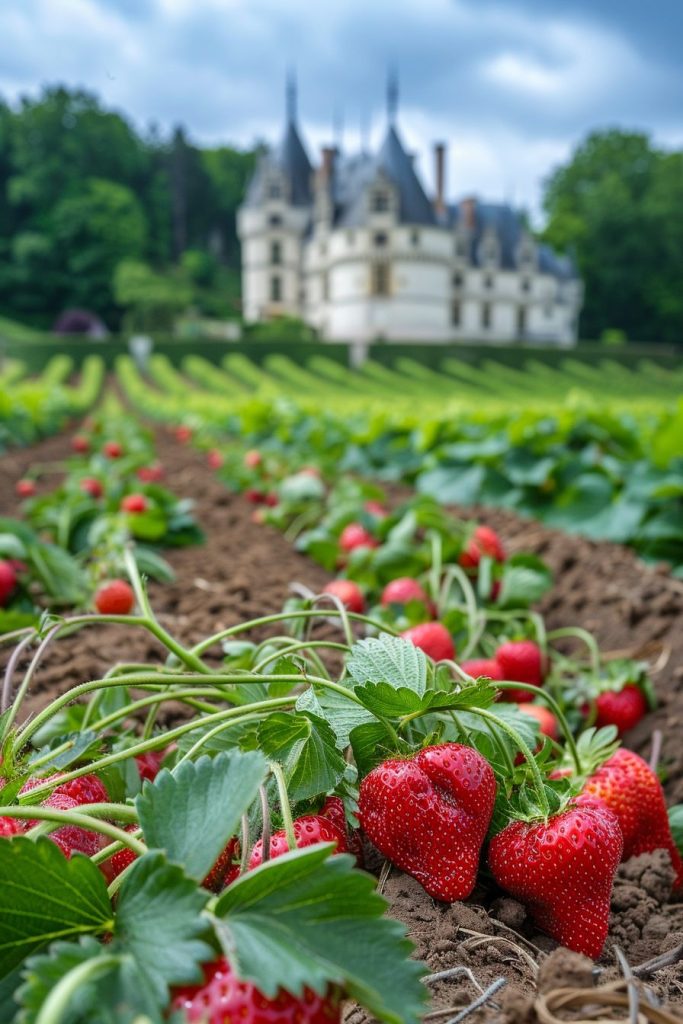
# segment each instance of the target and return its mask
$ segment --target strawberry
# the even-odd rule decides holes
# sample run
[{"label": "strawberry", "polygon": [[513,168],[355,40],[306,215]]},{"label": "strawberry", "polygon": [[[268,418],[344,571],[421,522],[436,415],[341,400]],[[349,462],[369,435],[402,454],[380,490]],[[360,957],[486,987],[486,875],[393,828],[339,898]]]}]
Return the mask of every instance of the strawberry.
[{"label": "strawberry", "polygon": [[541,734],[557,741],[559,737],[558,724],[554,714],[547,708],[541,705],[532,703],[518,703],[518,709],[529,716],[535,718],[538,722]]},{"label": "strawberry", "polygon": [[153,465],[140,467],[137,471],[137,478],[143,482],[157,482],[163,479],[164,471],[160,463],[151,464]]},{"label": "strawberry", "polygon": [[244,466],[250,469],[254,469],[261,465],[263,458],[261,452],[255,449],[247,451],[244,455],[243,460]]},{"label": "strawberry", "polygon": [[463,661],[460,665],[461,669],[474,678],[485,676],[495,680],[502,680],[505,678],[498,662],[494,659],[487,659],[481,658]]},{"label": "strawberry", "polygon": [[148,501],[144,494],[134,493],[123,498],[120,505],[121,511],[136,514],[144,513],[148,507]]},{"label": "strawberry", "polygon": [[244,492],[245,498],[250,502],[254,504],[261,504],[265,503],[266,499],[265,493],[255,488],[247,488]]},{"label": "strawberry", "polygon": [[238,839],[232,838],[218,858],[213,867],[202,883],[205,888],[217,893],[223,890],[240,875],[240,862],[236,858],[238,847]]},{"label": "strawberry", "polygon": [[239,980],[224,956],[204,966],[204,981],[199,985],[172,989],[170,1010],[183,1015],[178,1018],[190,1024],[232,1024],[239,1021],[243,1024],[335,1024],[341,1021],[340,991],[330,988],[324,996],[318,995],[308,988],[304,988],[300,996],[294,996],[280,989],[274,998],[265,997],[253,983]]},{"label": "strawberry", "polygon": [[321,479],[322,475],[321,471],[319,467],[314,465],[305,465],[298,471],[300,475],[304,475],[316,478],[317,479]]},{"label": "strawberry", "polygon": [[495,560],[500,562],[504,561],[506,556],[500,537],[493,529],[484,525],[476,526],[472,536],[460,556],[459,563],[464,568],[477,569],[482,556],[488,556]]},{"label": "strawberry", "polygon": [[[49,838],[61,849],[68,860],[74,852],[81,852],[87,856],[91,856],[98,852],[107,842],[101,834],[75,825],[67,824],[49,833]],[[56,791],[43,802],[42,806],[62,810],[75,810],[80,806],[77,800],[70,797],[65,793]],[[32,827],[38,821],[31,821],[26,827]]]},{"label": "strawberry", "polygon": [[[131,864],[136,860],[136,855],[132,849],[127,847],[122,849],[111,857],[111,859],[100,864],[100,868],[105,876],[109,884],[117,877]],[[137,831],[138,827],[136,823],[131,823],[125,826],[124,831],[131,833]]]},{"label": "strawberry", "polygon": [[389,582],[385,587],[381,596],[381,605],[386,606],[393,604],[404,605],[412,601],[419,601],[426,605],[429,605],[429,598],[423,587],[411,577],[400,577]]},{"label": "strawberry", "polygon": [[346,525],[339,536],[339,546],[342,551],[346,552],[350,552],[358,548],[374,548],[378,546],[378,541],[359,522],[352,522]]},{"label": "strawberry", "polygon": [[441,622],[430,622],[420,624],[403,631],[400,635],[414,644],[435,661],[454,659],[456,653],[452,637],[447,628]]},{"label": "strawberry", "polygon": [[15,486],[16,495],[22,498],[28,498],[34,496],[36,493],[36,484],[32,479],[24,478],[18,481]]},{"label": "strawberry", "polygon": [[11,596],[15,589],[17,581],[17,574],[12,564],[6,560],[0,560],[0,607],[5,607],[8,603]]},{"label": "strawberry", "polygon": [[347,822],[343,801],[339,796],[333,795],[328,797],[319,813],[330,820],[346,838],[349,852],[355,856],[358,866],[363,867],[364,857],[361,835],[359,830],[350,828]]},{"label": "strawberry", "polygon": [[135,595],[129,584],[125,580],[116,579],[102,585],[95,594],[95,605],[100,614],[115,615],[126,615],[131,612],[135,604]]},{"label": "strawberry", "polygon": [[71,441],[71,447],[74,452],[82,454],[88,453],[90,449],[90,443],[88,438],[84,435],[80,435],[76,434]]},{"label": "strawberry", "polygon": [[337,579],[331,581],[325,586],[323,593],[331,594],[339,598],[341,602],[349,611],[360,614],[364,613],[365,607],[365,602],[363,594],[359,587],[355,582],[345,579]]},{"label": "strawberry", "polygon": [[616,816],[605,807],[593,802],[582,806],[572,805],[545,821],[514,821],[492,839],[489,846],[488,862],[495,879],[501,886],[526,905],[538,926],[567,948],[594,958],[600,955],[607,935],[611,893],[614,876],[622,854],[623,838]]},{"label": "strawberry", "polygon": [[475,884],[480,852],[492,815],[496,792],[494,772],[484,757],[472,748],[453,743],[424,748],[411,759],[386,761],[369,773],[361,783],[358,815],[361,826],[375,846],[399,868],[416,878],[432,898],[448,902],[464,899],[470,894]]},{"label": "strawberry", "polygon": [[108,458],[113,459],[117,459],[121,457],[123,453],[123,449],[120,443],[116,441],[106,441],[102,448],[103,454]]},{"label": "strawberry", "polygon": [[270,492],[265,495],[264,500],[264,504],[269,507],[274,507],[279,504],[279,500],[278,495],[273,492]]},{"label": "strawberry", "polygon": [[[498,663],[503,674],[503,679],[510,681],[517,681],[540,687],[543,683],[544,678],[541,651],[537,644],[528,640],[510,641],[499,646],[495,653],[495,659]],[[520,703],[533,701],[533,694],[525,690],[505,690],[501,696],[502,700]]]},{"label": "strawberry", "polygon": [[98,499],[102,497],[103,493],[103,487],[101,483],[98,479],[91,477],[86,477],[80,480],[80,489],[94,499]]},{"label": "strawberry", "polygon": [[146,780],[153,782],[160,770],[162,762],[169,752],[171,748],[166,748],[159,751],[151,751],[135,756],[136,763],[141,780]]},{"label": "strawberry", "polygon": [[645,715],[648,709],[647,700],[641,689],[636,684],[628,683],[619,691],[607,690],[599,694],[595,701],[596,713],[595,726],[599,728],[611,725],[615,725],[620,736],[636,726]]},{"label": "strawberry", "polygon": [[20,821],[17,819],[5,816],[0,816],[0,838],[11,838],[13,835],[22,834],[24,830]]},{"label": "strawberry", "polygon": [[379,519],[385,519],[388,515],[387,509],[379,501],[373,500],[369,500],[365,502],[364,507],[365,511]]},{"label": "strawberry", "polygon": [[584,792],[603,801],[615,814],[621,827],[624,839],[623,857],[626,859],[659,849],[667,849],[677,876],[673,887],[677,890],[683,886],[683,862],[672,837],[663,790],[658,777],[638,754],[621,747],[586,781]]},{"label": "strawberry", "polygon": [[217,470],[223,466],[223,454],[217,449],[211,449],[207,455],[207,462],[210,469]]},{"label": "strawberry", "polygon": [[[337,847],[337,853],[347,852],[347,845],[345,835],[334,823],[327,818],[320,815],[304,815],[293,822],[296,845],[299,849],[320,843],[335,842]],[[270,857],[273,859],[288,852],[287,840],[285,831],[281,830],[274,833],[270,841]],[[249,869],[253,869],[259,866],[263,860],[263,841],[259,840],[254,846],[249,862]]]},{"label": "strawberry", "polygon": [[94,774],[82,776],[60,785],[55,789],[54,793],[62,793],[75,800],[78,805],[109,802],[109,794],[103,782]]},{"label": "strawberry", "polygon": [[176,440],[184,444],[190,441],[193,435],[192,429],[188,425],[181,424],[176,428],[174,432]]}]

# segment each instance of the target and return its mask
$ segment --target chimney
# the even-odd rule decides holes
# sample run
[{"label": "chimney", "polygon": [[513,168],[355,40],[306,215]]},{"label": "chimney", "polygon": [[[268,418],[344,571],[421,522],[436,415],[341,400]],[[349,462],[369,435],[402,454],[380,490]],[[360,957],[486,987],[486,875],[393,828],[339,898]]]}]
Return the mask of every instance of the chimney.
[{"label": "chimney", "polygon": [[440,142],[435,144],[434,148],[435,164],[435,182],[436,188],[434,202],[435,213],[440,216],[446,213],[445,194],[445,167],[446,147],[445,143]]},{"label": "chimney", "polygon": [[333,177],[335,160],[337,151],[336,147],[326,146],[321,149],[322,158],[321,165],[321,177],[329,183]]},{"label": "chimney", "polygon": [[460,203],[460,220],[465,231],[471,233],[475,231],[476,217],[476,199],[473,197],[464,198]]}]

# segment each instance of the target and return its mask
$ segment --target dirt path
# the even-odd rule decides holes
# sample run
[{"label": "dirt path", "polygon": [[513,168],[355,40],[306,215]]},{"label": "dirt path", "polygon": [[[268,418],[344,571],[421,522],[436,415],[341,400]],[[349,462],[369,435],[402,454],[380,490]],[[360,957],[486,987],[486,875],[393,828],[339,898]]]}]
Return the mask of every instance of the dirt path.
[{"label": "dirt path", "polygon": [[[644,568],[628,549],[569,537],[505,512],[467,509],[502,532],[510,551],[531,550],[545,558],[555,574],[555,586],[541,606],[550,628],[576,624],[594,632],[603,650],[654,651],[660,665],[654,680],[661,706],[626,738],[627,745],[648,756],[653,728],[664,731],[661,759],[669,802],[683,802],[683,585],[663,572]],[[294,579],[320,590],[329,576],[320,568],[296,553],[278,532],[252,523],[252,507],[241,497],[228,494],[194,451],[161,437],[158,454],[166,468],[169,486],[179,495],[195,498],[198,518],[208,537],[206,546],[170,552],[168,558],[178,576],[174,584],[150,588],[153,603],[166,627],[185,642],[193,643],[212,632],[262,614],[280,611]],[[496,1004],[469,1019],[508,1024],[537,1021],[532,1005],[538,989],[545,992],[567,982],[590,985],[592,965],[563,950],[551,954],[555,944],[535,931],[519,904],[490,889],[478,888],[468,902],[450,907],[434,903],[412,879],[393,870],[384,884],[392,914],[407,923],[419,953],[436,972],[464,965],[483,988],[502,976],[507,982]],[[616,941],[635,965],[683,942],[683,903],[666,903],[668,861],[654,854],[622,866],[615,891],[610,940],[600,965],[604,978],[615,977],[613,945]],[[50,695],[97,676],[118,660],[161,660],[161,648],[141,632],[95,627],[63,640],[47,656],[28,701],[28,710],[36,711]],[[67,440],[55,437],[30,450],[1,457],[0,514],[16,514],[13,484],[34,461],[61,460],[68,452]],[[434,1008],[458,1010],[478,994],[468,977],[458,976],[433,985]],[[651,986],[683,1015],[683,973],[680,964],[656,973]],[[368,1018],[356,1009],[348,1017],[355,1024]]]}]

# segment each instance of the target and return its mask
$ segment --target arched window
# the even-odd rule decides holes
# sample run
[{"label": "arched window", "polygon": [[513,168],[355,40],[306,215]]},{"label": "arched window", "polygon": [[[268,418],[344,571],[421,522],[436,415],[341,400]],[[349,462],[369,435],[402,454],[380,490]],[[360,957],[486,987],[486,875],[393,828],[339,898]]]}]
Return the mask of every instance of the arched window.
[{"label": "arched window", "polygon": [[272,276],[270,280],[270,298],[272,302],[280,302],[282,299],[282,284],[280,276]]},{"label": "arched window", "polygon": [[482,315],[481,319],[482,327],[486,329],[490,328],[491,324],[492,314],[491,303],[484,303],[482,307]]},{"label": "arched window", "polygon": [[282,246],[280,241],[273,240],[270,247],[271,264],[278,265],[282,262]]},{"label": "arched window", "polygon": [[387,192],[383,190],[377,190],[372,193],[370,207],[372,212],[377,213],[386,212],[390,209],[389,196]]},{"label": "arched window", "polygon": [[371,286],[371,294],[375,296],[388,296],[390,289],[390,277],[389,264],[382,262],[378,262],[372,265]]}]

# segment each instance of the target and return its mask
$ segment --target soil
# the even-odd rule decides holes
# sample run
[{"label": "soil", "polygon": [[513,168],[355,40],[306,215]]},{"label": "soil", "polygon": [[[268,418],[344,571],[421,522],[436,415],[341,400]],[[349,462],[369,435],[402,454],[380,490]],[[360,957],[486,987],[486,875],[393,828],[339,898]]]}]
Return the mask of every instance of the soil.
[{"label": "soil", "polygon": [[[504,1024],[577,1018],[573,1012],[547,1017],[556,989],[568,986],[587,990],[619,978],[615,945],[634,967],[683,944],[683,903],[667,900],[672,874],[667,855],[659,851],[621,865],[615,886],[610,934],[605,951],[598,965],[565,950],[535,931],[522,906],[502,893],[479,888],[467,902],[448,906],[433,902],[414,880],[394,869],[381,875],[391,914],[406,924],[420,956],[434,973],[449,971],[450,977],[429,982],[437,1018],[448,1021],[500,977],[506,985],[467,1020]],[[625,740],[625,744],[649,759],[654,731],[661,730],[660,767],[669,804],[683,802],[683,582],[673,579],[664,566],[646,568],[629,549],[568,536],[502,510],[467,508],[453,511],[486,522],[501,532],[509,551],[526,550],[539,554],[553,570],[556,585],[540,606],[550,629],[575,624],[595,633],[602,650],[649,658],[659,705]],[[329,578],[325,571],[294,551],[278,532],[252,522],[253,507],[241,496],[230,495],[192,450],[160,436],[158,453],[174,493],[195,498],[198,518],[207,536],[207,546],[170,551],[166,556],[178,576],[175,583],[151,587],[151,600],[164,626],[185,643],[193,643],[218,630],[281,609],[295,580],[318,592]],[[29,713],[40,709],[49,697],[79,682],[98,677],[118,660],[162,662],[164,650],[141,630],[93,627],[59,641],[46,654],[26,706]],[[65,438],[51,438],[28,450],[1,456],[0,515],[17,514],[14,484],[32,464],[57,462],[69,452]],[[683,965],[679,962],[658,970],[642,982],[683,1023]],[[350,1024],[367,1024],[367,1014],[352,1006],[345,1017]],[[598,1020],[628,1019],[627,1008],[612,1016],[606,1008]],[[368,849],[369,866],[380,872],[381,860]],[[250,638],[261,639],[270,632],[260,629]]]}]

